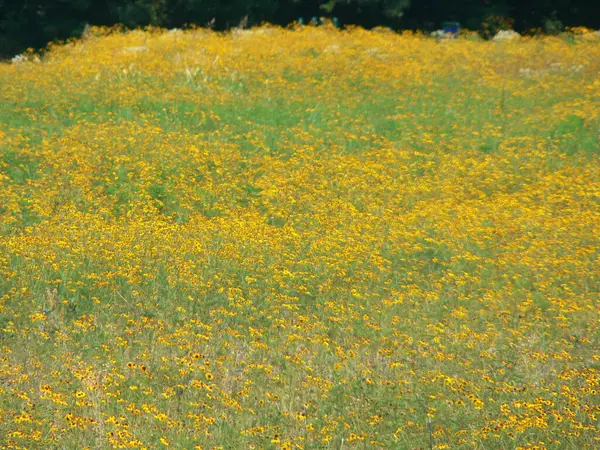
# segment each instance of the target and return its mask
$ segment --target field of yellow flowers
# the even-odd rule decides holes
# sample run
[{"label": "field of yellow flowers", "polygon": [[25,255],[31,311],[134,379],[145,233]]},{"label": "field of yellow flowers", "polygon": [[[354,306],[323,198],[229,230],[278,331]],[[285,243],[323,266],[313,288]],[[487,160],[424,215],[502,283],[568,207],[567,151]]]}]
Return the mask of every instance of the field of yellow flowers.
[{"label": "field of yellow flowers", "polygon": [[471,37],[441,42],[421,35],[375,30],[300,27],[293,30],[266,26],[223,34],[205,30],[94,31],[84,40],[51,46],[41,58],[31,53],[12,63],[0,64],[0,449],[474,449],[600,449],[600,39],[579,29],[570,38],[539,37],[507,42],[479,42]]}]

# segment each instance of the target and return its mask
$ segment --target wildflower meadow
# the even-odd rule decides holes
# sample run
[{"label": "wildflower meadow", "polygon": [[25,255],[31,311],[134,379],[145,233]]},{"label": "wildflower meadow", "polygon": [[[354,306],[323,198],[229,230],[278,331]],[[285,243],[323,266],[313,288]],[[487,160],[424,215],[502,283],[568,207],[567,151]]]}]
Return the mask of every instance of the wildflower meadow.
[{"label": "wildflower meadow", "polygon": [[600,449],[600,36],[582,28],[560,37],[524,37],[500,42],[482,41],[468,34],[447,41],[416,33],[303,26],[288,29],[266,26],[221,33],[206,29],[129,31],[95,28],[83,39],[49,46],[43,54],[28,52],[0,66],[0,449]]}]

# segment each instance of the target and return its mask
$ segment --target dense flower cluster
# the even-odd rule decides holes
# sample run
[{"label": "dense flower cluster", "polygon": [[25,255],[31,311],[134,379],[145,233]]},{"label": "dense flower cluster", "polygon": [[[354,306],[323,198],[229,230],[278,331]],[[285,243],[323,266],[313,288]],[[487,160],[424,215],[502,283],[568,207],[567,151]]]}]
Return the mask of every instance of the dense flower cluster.
[{"label": "dense flower cluster", "polygon": [[53,47],[42,59],[0,65],[0,448],[362,449],[367,448],[600,448],[600,159],[598,151],[600,122],[600,44],[594,34],[572,42],[550,37],[501,42],[439,41],[415,34],[307,27],[290,30],[268,27],[220,34],[205,30],[94,31],[86,40]]}]

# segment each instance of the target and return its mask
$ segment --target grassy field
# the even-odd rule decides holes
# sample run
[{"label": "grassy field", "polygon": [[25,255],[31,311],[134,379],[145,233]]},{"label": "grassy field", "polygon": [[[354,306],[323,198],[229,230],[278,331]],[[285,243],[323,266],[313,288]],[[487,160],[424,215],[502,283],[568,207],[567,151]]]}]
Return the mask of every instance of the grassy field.
[{"label": "grassy field", "polygon": [[0,65],[0,449],[164,448],[187,449],[600,449],[600,39],[579,29],[571,38],[543,37],[510,42],[480,42],[471,37],[448,41],[391,32],[305,27],[294,31],[265,27],[221,35],[207,30],[110,32],[97,29],[85,40],[51,48],[40,60],[31,54],[25,62]]}]

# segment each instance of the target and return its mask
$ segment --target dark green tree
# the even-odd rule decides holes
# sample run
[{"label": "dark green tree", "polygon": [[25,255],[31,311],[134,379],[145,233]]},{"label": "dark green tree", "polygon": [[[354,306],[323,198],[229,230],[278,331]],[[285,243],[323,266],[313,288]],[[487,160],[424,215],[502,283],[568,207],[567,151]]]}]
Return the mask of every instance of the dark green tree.
[{"label": "dark green tree", "polygon": [[[194,24],[201,26],[209,25],[217,29],[226,29],[240,24],[250,26],[263,22],[269,22],[284,25],[303,17],[306,21],[315,16],[337,17],[342,24],[354,24],[370,27],[381,25],[399,28],[438,29],[444,21],[459,21],[464,27],[492,35],[494,29],[512,21],[517,32],[534,28],[557,32],[564,26],[600,27],[600,0],[458,0],[450,2],[446,0],[0,0],[0,57],[11,57],[29,47],[41,48],[51,41],[80,35],[86,24],[101,25],[123,24],[127,27],[140,27],[151,25],[171,28]],[[493,25],[486,28],[485,23]]]}]

